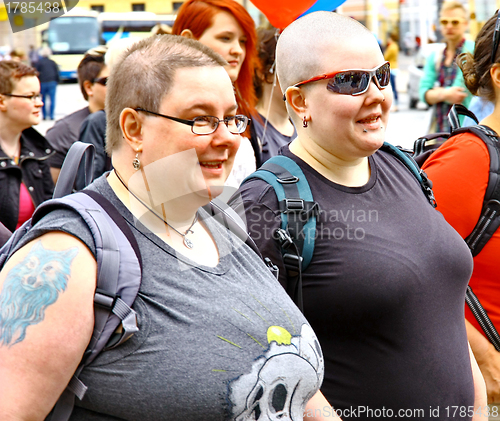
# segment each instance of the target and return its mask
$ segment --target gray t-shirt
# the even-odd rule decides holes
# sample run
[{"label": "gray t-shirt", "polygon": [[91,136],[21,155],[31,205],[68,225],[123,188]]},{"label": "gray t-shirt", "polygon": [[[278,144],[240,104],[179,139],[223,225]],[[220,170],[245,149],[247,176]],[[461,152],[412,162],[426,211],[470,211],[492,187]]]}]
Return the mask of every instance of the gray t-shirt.
[{"label": "gray t-shirt", "polygon": [[[258,256],[235,236],[200,210],[200,217],[214,236],[220,255],[220,263],[214,268],[202,266],[179,254],[156,236],[134,221],[133,217],[115,195],[103,176],[94,182],[91,188],[101,193],[113,203],[128,222],[138,242],[143,262],[143,279],[134,307],[137,312],[140,331],[122,345],[99,355],[79,378],[89,387],[83,401],[77,401],[71,420],[183,420],[270,419],[280,415],[286,419],[301,419],[305,404],[320,387],[323,376],[323,356],[316,336],[302,315]],[[81,239],[94,252],[93,238],[85,224],[73,211],[56,211],[44,218],[29,235],[33,238],[53,229],[67,232]]]}]

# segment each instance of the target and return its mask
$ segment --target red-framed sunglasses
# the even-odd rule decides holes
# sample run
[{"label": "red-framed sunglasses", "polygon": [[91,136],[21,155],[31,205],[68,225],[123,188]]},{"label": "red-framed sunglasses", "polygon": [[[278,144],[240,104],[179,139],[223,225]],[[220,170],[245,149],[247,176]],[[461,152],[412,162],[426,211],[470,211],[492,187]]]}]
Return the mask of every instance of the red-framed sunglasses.
[{"label": "red-framed sunglasses", "polygon": [[298,87],[308,83],[320,80],[330,79],[327,85],[327,89],[335,93],[346,95],[359,95],[364,93],[368,90],[371,79],[374,79],[377,87],[381,90],[387,87],[390,82],[390,65],[388,61],[371,70],[359,69],[344,70],[328,74],[320,75],[293,85],[294,87]]}]

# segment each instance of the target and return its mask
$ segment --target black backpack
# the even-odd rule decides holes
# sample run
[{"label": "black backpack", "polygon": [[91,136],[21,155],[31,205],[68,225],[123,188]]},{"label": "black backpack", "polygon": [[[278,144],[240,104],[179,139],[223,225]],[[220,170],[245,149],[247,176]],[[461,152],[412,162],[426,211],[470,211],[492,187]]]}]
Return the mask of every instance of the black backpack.
[{"label": "black backpack", "polygon": [[[70,209],[76,211],[88,226],[95,242],[97,267],[97,284],[94,299],[94,330],[89,344],[75,373],[47,419],[51,421],[66,421],[70,418],[74,405],[75,396],[82,400],[87,388],[78,378],[83,369],[88,365],[102,352],[118,346],[126,340],[138,330],[135,312],[132,308],[142,280],[142,259],[137,242],[127,222],[111,202],[95,191],[85,190],[71,194],[77,175],[80,164],[84,164],[85,184],[89,184],[93,176],[94,145],[76,141],[69,150],[62,167],[54,192],[53,199],[47,201],[38,206],[31,219],[27,221],[15,232],[0,250],[0,270],[17,249],[21,240],[38,221],[51,212],[60,209]],[[215,199],[204,208],[216,219],[234,233],[260,256],[258,249],[247,233],[243,222],[236,213],[221,201]],[[119,325],[123,326],[121,332],[116,334]]]},{"label": "black backpack", "polygon": [[[457,104],[452,107],[448,116],[450,124],[450,133],[437,133],[424,136],[416,140],[414,146],[414,158],[421,166],[429,158],[431,154],[449,138],[462,133],[472,133],[481,139],[487,147],[490,159],[489,179],[480,216],[473,230],[465,240],[473,256],[478,255],[500,225],[500,139],[497,133],[487,126],[479,125],[476,116],[462,105]],[[468,286],[466,297],[466,302],[486,335],[497,351],[500,351],[500,336],[472,289]],[[459,115],[469,116],[478,124],[468,127],[460,127]]]}]

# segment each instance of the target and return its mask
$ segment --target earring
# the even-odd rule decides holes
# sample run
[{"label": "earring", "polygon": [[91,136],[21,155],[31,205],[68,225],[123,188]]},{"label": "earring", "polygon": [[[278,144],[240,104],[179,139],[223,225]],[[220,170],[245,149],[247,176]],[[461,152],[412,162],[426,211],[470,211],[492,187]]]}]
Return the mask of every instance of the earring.
[{"label": "earring", "polygon": [[133,167],[136,171],[140,169],[141,165],[139,158],[139,154],[137,152],[135,158],[132,162],[132,165]]},{"label": "earring", "polygon": [[306,128],[308,127],[308,120],[307,122],[305,115],[303,118],[303,127]]}]

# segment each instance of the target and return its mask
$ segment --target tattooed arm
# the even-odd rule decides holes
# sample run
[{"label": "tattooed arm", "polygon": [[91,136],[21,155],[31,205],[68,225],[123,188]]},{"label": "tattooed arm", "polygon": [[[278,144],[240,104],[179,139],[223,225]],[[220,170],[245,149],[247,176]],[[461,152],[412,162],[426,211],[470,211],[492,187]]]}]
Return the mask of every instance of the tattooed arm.
[{"label": "tattooed arm", "polygon": [[24,246],[11,258],[0,273],[0,420],[42,420],[48,414],[71,378],[79,363],[92,334],[94,321],[93,300],[96,281],[96,263],[92,254],[84,244],[74,237],[60,232],[53,232],[44,235]]}]

